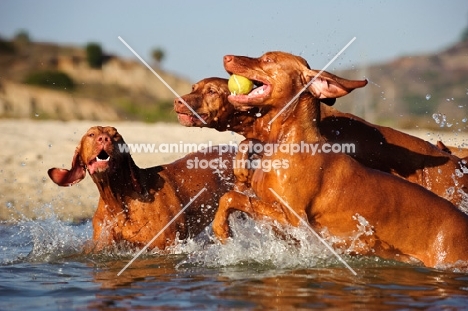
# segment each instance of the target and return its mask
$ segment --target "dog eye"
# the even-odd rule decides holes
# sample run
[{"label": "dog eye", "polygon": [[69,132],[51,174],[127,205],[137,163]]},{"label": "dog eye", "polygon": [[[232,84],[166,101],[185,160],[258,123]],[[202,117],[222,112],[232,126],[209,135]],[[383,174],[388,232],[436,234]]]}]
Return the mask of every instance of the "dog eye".
[{"label": "dog eye", "polygon": [[210,89],[212,88],[208,89],[208,94],[212,95],[217,93],[218,92],[214,89]]},{"label": "dog eye", "polygon": [[89,132],[88,137],[93,137],[96,135],[94,133],[90,133]]}]

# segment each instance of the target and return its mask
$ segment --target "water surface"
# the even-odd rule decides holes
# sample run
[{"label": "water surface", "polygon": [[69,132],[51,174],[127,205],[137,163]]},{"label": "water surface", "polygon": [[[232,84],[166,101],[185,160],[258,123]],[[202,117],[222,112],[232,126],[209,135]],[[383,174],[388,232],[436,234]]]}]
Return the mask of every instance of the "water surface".
[{"label": "water surface", "polygon": [[233,219],[234,239],[226,245],[217,244],[209,230],[193,240],[179,244],[166,253],[149,252],[139,257],[121,275],[116,276],[138,251],[122,245],[98,254],[82,254],[83,246],[93,233],[90,223],[72,224],[60,221],[53,216],[37,221],[26,220],[13,224],[0,224],[0,309],[5,310],[81,310],[85,309],[150,310],[186,310],[275,309],[279,310],[320,308],[327,309],[405,310],[416,309],[438,309],[465,310],[468,305],[468,273],[446,270],[429,269],[416,264],[410,265],[373,258],[352,257],[344,253],[343,257],[356,272],[356,277],[306,230],[291,228],[288,232],[294,239],[279,239],[268,224],[237,218]]}]

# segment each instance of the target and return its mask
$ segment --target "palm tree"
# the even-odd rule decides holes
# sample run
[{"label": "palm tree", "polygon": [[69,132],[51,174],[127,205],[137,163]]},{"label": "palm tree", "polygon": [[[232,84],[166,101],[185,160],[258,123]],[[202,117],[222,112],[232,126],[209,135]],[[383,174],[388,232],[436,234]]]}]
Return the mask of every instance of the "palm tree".
[{"label": "palm tree", "polygon": [[165,53],[163,49],[159,48],[154,48],[152,52],[152,57],[156,63],[157,66],[160,66],[160,64],[164,58],[165,57]]}]

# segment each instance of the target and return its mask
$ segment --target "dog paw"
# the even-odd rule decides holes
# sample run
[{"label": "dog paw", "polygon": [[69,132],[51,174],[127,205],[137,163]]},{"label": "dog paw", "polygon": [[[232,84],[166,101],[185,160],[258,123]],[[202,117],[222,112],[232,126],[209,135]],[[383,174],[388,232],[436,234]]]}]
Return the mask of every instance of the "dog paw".
[{"label": "dog paw", "polygon": [[229,227],[226,223],[224,224],[218,224],[220,225],[213,224],[213,231],[216,238],[217,239],[223,244],[226,244],[230,237],[229,228]]}]

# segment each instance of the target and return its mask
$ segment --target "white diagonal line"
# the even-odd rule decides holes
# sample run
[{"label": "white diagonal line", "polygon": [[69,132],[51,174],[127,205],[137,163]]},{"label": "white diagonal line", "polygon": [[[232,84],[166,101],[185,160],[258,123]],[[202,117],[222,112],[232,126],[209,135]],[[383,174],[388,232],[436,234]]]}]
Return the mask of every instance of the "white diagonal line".
[{"label": "white diagonal line", "polygon": [[299,93],[294,96],[274,117],[268,122],[268,125],[272,125],[270,124],[291,105],[314,81],[322,74],[322,72],[326,70],[342,53],[355,41],[356,37],[354,37],[328,62],[318,74],[301,89]]},{"label": "white diagonal line", "polygon": [[357,274],[342,258],[339,254],[335,252],[335,251],[318,233],[311,227],[309,223],[308,223],[303,219],[285,202],[272,188],[268,189],[280,200],[282,204],[288,208],[300,221],[302,224],[306,225],[313,234],[318,238],[320,242],[324,244],[338,259],[340,261],[355,275],[357,275]]},{"label": "white diagonal line", "polygon": [[137,259],[161,234],[190,206],[202,192],[206,190],[206,188],[204,188],[198,192],[184,207],[183,209],[172,218],[170,222],[169,222],[147,243],[132,259],[117,275],[118,276],[119,276]]},{"label": "white diagonal line", "polygon": [[181,97],[168,83],[166,83],[164,79],[146,63],[146,61],[140,57],[138,53],[137,53],[128,45],[124,39],[119,36],[118,35],[118,39],[136,56],[153,74],[171,91],[176,97],[180,99],[189,110],[199,119],[205,124],[207,124],[200,116],[200,115],[195,112]]}]

